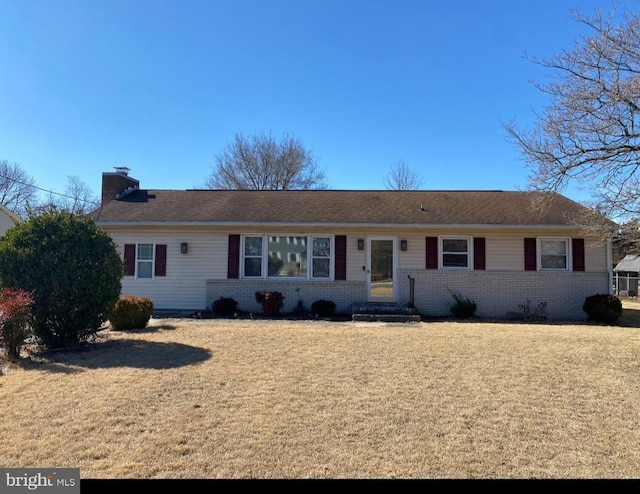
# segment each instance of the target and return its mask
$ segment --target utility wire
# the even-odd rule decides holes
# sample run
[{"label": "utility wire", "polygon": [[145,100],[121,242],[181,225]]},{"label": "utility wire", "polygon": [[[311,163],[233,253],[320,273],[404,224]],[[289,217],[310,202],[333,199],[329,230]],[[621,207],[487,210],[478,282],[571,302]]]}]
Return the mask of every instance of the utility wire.
[{"label": "utility wire", "polygon": [[100,206],[100,202],[83,199],[66,194],[61,193],[46,189],[18,180],[17,179],[0,174],[0,178],[11,181],[18,184],[51,194],[74,200],[80,202],[87,204],[91,204],[96,206]]}]

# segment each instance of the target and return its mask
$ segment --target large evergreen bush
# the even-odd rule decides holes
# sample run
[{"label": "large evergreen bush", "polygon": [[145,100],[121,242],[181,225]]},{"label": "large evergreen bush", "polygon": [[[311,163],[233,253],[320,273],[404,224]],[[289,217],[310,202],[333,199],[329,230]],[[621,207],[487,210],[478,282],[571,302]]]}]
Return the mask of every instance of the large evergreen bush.
[{"label": "large evergreen bush", "polygon": [[84,340],[104,323],[120,293],[123,263],[110,236],[96,225],[91,218],[62,211],[51,210],[11,227],[0,240],[0,281],[4,287],[23,290],[33,293],[34,301],[32,308],[34,335],[44,344],[51,347],[59,347]]}]

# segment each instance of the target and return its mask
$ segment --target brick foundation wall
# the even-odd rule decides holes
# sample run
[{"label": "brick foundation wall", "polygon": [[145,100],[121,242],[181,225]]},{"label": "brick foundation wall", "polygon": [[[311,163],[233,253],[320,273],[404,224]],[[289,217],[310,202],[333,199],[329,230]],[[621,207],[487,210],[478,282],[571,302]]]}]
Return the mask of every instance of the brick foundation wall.
[{"label": "brick foundation wall", "polygon": [[238,301],[238,309],[249,312],[262,312],[261,306],[255,299],[255,291],[280,291],[285,297],[282,312],[291,312],[295,310],[299,300],[302,300],[303,306],[308,311],[313,302],[320,299],[330,300],[336,303],[336,313],[350,313],[352,304],[366,302],[366,283],[362,282],[343,281],[319,282],[299,282],[271,280],[244,280],[225,279],[221,280],[207,280],[206,297],[207,308],[211,308],[213,302],[221,297],[230,297]]},{"label": "brick foundation wall", "polygon": [[[398,304],[407,305],[410,299],[410,286],[409,275],[415,278],[414,293],[414,304],[422,314],[429,316],[449,316],[453,298],[449,289],[477,303],[477,317],[494,318],[505,318],[509,314],[523,314],[520,305],[530,301],[531,308],[534,312],[541,302],[546,302],[546,314],[549,319],[562,320],[584,320],[587,316],[581,309],[586,297],[598,293],[608,293],[609,278],[607,273],[581,272],[553,273],[549,272],[473,271],[456,272],[452,271],[422,271],[400,270],[398,276]],[[281,291],[285,297],[283,312],[293,312],[301,299],[306,311],[316,299],[325,299],[335,301],[337,313],[350,313],[352,304],[360,304],[367,301],[367,286],[365,282],[342,281],[320,282],[299,282],[271,280],[223,280],[207,280],[206,293],[207,308],[211,308],[212,302],[221,297],[231,297],[238,301],[239,309],[249,312],[261,312],[261,306],[255,300],[255,291]]]},{"label": "brick foundation wall", "polygon": [[582,308],[585,298],[596,293],[609,293],[609,278],[607,272],[561,272],[467,271],[463,272],[445,271],[427,271],[413,272],[409,270],[400,270],[399,301],[408,302],[410,294],[409,275],[415,277],[414,297],[415,305],[423,315],[444,316],[450,315],[450,305],[454,300],[448,289],[476,302],[478,317],[505,318],[508,312],[522,314],[522,309],[518,307],[529,299],[532,311],[542,302],[547,302],[546,310],[548,319],[565,320],[583,320],[587,317]]}]

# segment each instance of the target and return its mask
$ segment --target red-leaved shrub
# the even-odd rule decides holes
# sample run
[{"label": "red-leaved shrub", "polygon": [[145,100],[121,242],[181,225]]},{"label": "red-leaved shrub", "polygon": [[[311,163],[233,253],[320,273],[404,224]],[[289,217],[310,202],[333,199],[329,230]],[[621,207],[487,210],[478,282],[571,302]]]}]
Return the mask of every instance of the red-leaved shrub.
[{"label": "red-leaved shrub", "polygon": [[0,344],[8,357],[19,358],[20,348],[30,333],[32,313],[31,308],[34,302],[33,294],[24,290],[18,289],[3,288],[0,292]]}]

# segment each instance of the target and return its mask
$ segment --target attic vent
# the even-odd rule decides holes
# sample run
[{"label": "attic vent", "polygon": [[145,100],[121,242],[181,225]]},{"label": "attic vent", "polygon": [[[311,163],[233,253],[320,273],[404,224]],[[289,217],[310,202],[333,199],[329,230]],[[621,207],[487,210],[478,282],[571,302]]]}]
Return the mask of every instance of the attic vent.
[{"label": "attic vent", "polygon": [[120,199],[125,196],[136,190],[138,190],[139,187],[131,186],[129,187],[119,194],[116,195],[116,199]]}]

